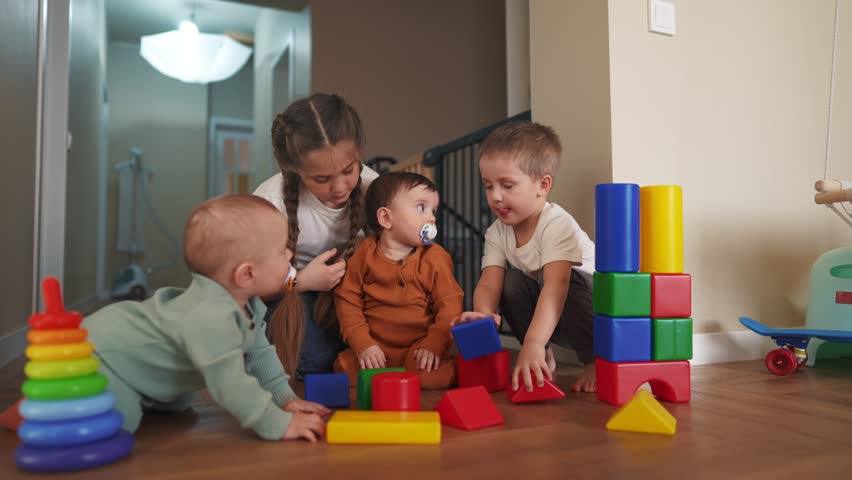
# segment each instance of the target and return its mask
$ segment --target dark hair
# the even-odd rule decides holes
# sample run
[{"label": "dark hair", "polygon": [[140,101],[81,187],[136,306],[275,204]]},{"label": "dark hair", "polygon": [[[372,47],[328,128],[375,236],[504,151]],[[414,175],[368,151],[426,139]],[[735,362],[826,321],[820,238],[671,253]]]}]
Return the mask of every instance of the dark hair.
[{"label": "dark hair", "polygon": [[530,121],[519,121],[506,124],[492,131],[480,145],[480,158],[497,154],[507,154],[518,164],[520,170],[534,179],[539,179],[547,175],[554,176],[559,167],[562,150],[560,139],[552,128]]},{"label": "dark hair", "polygon": [[430,193],[438,190],[432,181],[421,174],[410,172],[390,172],[379,176],[371,183],[365,195],[365,214],[367,218],[367,224],[376,234],[384,228],[378,223],[377,214],[380,208],[389,206],[395,196],[402,191],[407,191],[419,186],[424,186]]},{"label": "dark hair", "polygon": [[[271,130],[273,153],[283,177],[283,197],[289,225],[287,244],[295,259],[299,232],[298,216],[299,194],[302,184],[301,178],[298,172],[306,155],[315,150],[331,147],[342,141],[352,141],[360,152],[364,147],[365,139],[360,117],[353,107],[338,95],[317,93],[306,98],[295,101],[274,119]],[[292,291],[287,293],[274,313],[269,326],[269,335],[283,363],[292,376],[298,360],[303,333],[304,313],[299,295]],[[358,182],[350,195],[348,208],[349,214],[349,240],[338,248],[339,258],[350,259],[357,242],[356,236],[364,225],[362,184],[359,176]],[[321,292],[314,304],[314,321],[329,332],[339,330],[333,304],[332,292]],[[363,168],[359,160],[359,171]]]}]

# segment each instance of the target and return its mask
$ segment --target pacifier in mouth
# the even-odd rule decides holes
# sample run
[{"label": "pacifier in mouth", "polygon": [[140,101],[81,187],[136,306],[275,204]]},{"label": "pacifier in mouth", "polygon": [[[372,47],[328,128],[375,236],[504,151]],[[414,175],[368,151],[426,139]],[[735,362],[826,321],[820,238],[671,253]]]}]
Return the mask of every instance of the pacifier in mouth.
[{"label": "pacifier in mouth", "polygon": [[289,267],[288,273],[285,278],[285,282],[284,282],[288,289],[292,289],[294,285],[295,278],[297,273],[295,266],[291,263]]},{"label": "pacifier in mouth", "polygon": [[438,233],[437,228],[434,224],[427,223],[422,226],[420,230],[420,237],[424,245],[428,245],[432,244]]}]

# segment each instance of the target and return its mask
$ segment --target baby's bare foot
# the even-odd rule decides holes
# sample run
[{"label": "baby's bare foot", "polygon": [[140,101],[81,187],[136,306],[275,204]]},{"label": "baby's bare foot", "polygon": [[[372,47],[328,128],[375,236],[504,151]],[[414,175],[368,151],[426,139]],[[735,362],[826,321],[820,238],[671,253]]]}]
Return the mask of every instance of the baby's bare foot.
[{"label": "baby's bare foot", "polygon": [[553,349],[551,346],[546,349],[546,363],[551,372],[554,373],[556,369],[556,364]]},{"label": "baby's bare foot", "polygon": [[595,363],[589,363],[584,365],[582,374],[577,378],[571,387],[572,391],[579,392],[595,392],[596,388],[596,384]]}]

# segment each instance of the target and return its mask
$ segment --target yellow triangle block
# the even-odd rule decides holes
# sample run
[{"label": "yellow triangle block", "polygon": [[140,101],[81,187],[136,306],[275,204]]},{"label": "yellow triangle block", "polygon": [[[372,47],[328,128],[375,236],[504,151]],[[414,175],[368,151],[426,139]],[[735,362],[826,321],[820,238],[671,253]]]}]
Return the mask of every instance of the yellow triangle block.
[{"label": "yellow triangle block", "polygon": [[647,390],[641,389],[628,403],[615,412],[606,425],[607,430],[675,435],[677,421]]}]

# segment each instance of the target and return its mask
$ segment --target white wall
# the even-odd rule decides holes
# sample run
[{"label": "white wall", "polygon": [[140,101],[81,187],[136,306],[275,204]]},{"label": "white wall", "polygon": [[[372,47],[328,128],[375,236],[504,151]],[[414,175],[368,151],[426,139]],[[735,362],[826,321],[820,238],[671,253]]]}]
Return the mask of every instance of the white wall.
[{"label": "white wall", "polygon": [[235,75],[223,81],[209,84],[209,116],[222,117],[252,121],[254,105],[254,82],[253,63],[250,59]]},{"label": "white wall", "polygon": [[253,60],[254,64],[254,116],[255,126],[252,158],[254,163],[255,175],[252,181],[253,187],[279,171],[272,152],[270,132],[272,121],[277,113],[282,112],[287,105],[276,105],[273,99],[277,98],[273,77],[275,66],[285,49],[290,48],[290,66],[293,70],[293,98],[309,96],[311,80],[311,44],[310,9],[306,7],[303,11],[296,13],[265,9],[258,18],[255,31],[255,39]]},{"label": "white wall", "polygon": [[[108,257],[107,280],[111,281],[117,272],[128,263],[127,255],[115,253],[116,237],[116,210],[118,206],[117,178],[112,166],[128,159],[128,149],[132,147],[144,148],[144,161],[156,172],[149,189],[153,206],[171,233],[181,241],[184,223],[191,208],[206,198],[207,176],[206,144],[207,140],[207,86],[183,83],[160,74],[138,54],[138,45],[110,42],[109,47],[107,72],[110,106],[109,158],[110,162],[107,239]],[[145,229],[146,252],[142,262],[146,266],[158,264],[171,258],[173,249],[150,220]],[[150,279],[154,287],[169,285],[184,285],[188,283],[189,276],[179,251],[175,267],[153,275]]]},{"label": "white wall", "polygon": [[71,305],[94,297],[97,293],[97,273],[99,205],[99,166],[101,142],[105,140],[101,130],[102,106],[106,89],[106,18],[103,0],[72,0],[69,90],[69,127],[73,140],[68,156],[63,290],[66,304]]}]

